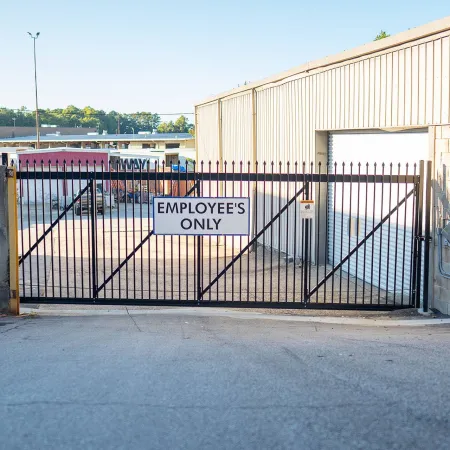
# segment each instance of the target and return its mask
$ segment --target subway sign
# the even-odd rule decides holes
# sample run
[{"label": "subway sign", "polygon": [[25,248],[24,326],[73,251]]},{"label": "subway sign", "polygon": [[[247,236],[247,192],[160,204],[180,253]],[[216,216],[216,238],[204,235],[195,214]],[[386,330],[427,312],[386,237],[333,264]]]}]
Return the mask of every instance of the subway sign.
[{"label": "subway sign", "polygon": [[153,230],[155,235],[233,235],[248,236],[250,232],[250,202],[248,197],[241,197],[213,198],[207,197],[187,198],[181,197],[154,197],[153,202]]}]

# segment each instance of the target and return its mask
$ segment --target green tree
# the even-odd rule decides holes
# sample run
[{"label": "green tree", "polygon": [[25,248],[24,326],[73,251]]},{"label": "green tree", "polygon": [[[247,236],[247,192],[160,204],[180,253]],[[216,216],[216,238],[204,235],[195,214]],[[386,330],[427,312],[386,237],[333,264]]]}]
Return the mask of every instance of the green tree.
[{"label": "green tree", "polygon": [[193,128],[193,124],[189,123],[188,119],[182,114],[175,122],[171,121],[163,122],[158,126],[157,131],[160,133],[188,133]]},{"label": "green tree", "polygon": [[379,34],[375,37],[374,41],[376,41],[386,38],[390,36],[390,34],[389,34],[385,31],[381,30]]},{"label": "green tree", "polygon": [[168,121],[170,122],[163,122],[159,125],[157,129],[158,133],[174,133],[175,131],[175,129],[173,121]]},{"label": "green tree", "polygon": [[[107,133],[112,134],[116,133],[117,129],[117,118],[119,115],[119,113],[115,111],[110,111],[110,112],[106,114],[102,117],[100,117],[100,125],[99,132],[102,133],[106,129]],[[119,117],[119,121],[120,123],[120,119]]]},{"label": "green tree", "polygon": [[185,133],[189,132],[190,129],[193,128],[193,125],[189,123],[188,119],[184,116],[182,114],[176,121],[174,125],[175,127],[175,132]]},{"label": "green tree", "polygon": [[18,110],[9,109],[4,107],[0,107],[0,126],[14,126],[15,122],[16,127],[25,126],[34,126],[35,122],[34,116],[34,112],[27,111],[25,106]]},{"label": "green tree", "polygon": [[136,131],[147,131],[152,132],[157,129],[160,123],[160,118],[158,114],[154,114],[150,112],[138,112],[129,115],[130,120],[134,123],[134,127]]},{"label": "green tree", "polygon": [[[147,112],[125,113],[120,113],[116,111],[105,112],[104,110],[97,110],[90,106],[79,108],[73,105],[70,105],[65,108],[39,110],[40,123],[68,127],[86,127],[95,128],[101,133],[105,131],[110,134],[115,134],[117,131],[117,123],[119,117],[120,129],[120,133],[137,133],[140,131],[147,131],[152,132],[156,130],[161,133],[187,132],[193,127],[184,116],[180,116],[175,122],[172,121],[161,123],[161,117],[156,113]],[[0,107],[0,126],[13,126],[15,121],[16,127],[25,126],[34,126],[35,122],[35,114],[33,110],[27,110],[26,106],[17,110]]]}]

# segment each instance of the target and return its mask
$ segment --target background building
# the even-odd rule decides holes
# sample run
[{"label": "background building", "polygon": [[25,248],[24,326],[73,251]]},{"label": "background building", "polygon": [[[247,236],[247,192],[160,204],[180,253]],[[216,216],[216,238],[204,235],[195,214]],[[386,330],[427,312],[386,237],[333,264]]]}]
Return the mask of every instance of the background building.
[{"label": "background building", "polygon": [[[262,81],[244,86],[207,99],[196,105],[197,160],[225,161],[282,162],[284,169],[286,162],[304,162],[331,168],[344,162],[363,163],[410,163],[410,168],[421,159],[433,161],[434,195],[434,207],[433,222],[435,231],[449,219],[447,183],[448,171],[446,167],[450,160],[450,16],[437,21],[364,46],[300,66]],[[450,312],[450,285],[446,275],[439,268],[437,251],[432,271],[432,305],[446,313]],[[285,234],[276,248],[289,253],[291,243],[284,247]],[[450,254],[447,247],[443,248],[444,261],[450,262]],[[342,212],[349,219],[348,210]],[[439,239],[434,239],[435,249]]]},{"label": "background building", "polygon": [[[167,163],[172,163],[178,160],[195,159],[195,139],[190,133],[150,133],[140,132],[134,135],[128,134],[99,134],[95,132],[90,132],[89,134],[65,135],[54,133],[40,136],[40,144],[41,150],[46,149],[61,149],[61,147],[87,149],[114,149],[118,151],[122,157],[126,158],[131,156],[137,154],[141,157],[163,160]],[[34,148],[36,141],[36,136],[26,136],[28,137],[5,138],[0,138],[0,151],[4,148],[10,151],[14,148]]]},{"label": "background building", "polygon": [[[41,136],[50,133],[58,133],[61,135],[86,134],[91,132],[95,132],[97,130],[94,128],[82,128],[72,127],[46,126],[42,126],[39,128]],[[35,134],[36,130],[36,127],[8,126],[0,126],[0,138],[5,138],[24,137],[29,136]]]},{"label": "background building", "polygon": [[[52,172],[54,173],[67,171],[82,173],[88,171],[97,171],[95,172],[109,171],[109,150],[84,150],[72,148],[61,148],[59,149],[51,149],[37,150],[31,149],[17,154],[18,163],[21,170],[34,174],[38,174],[44,172]],[[48,179],[42,179],[39,183],[34,180],[22,180],[18,182],[18,197],[23,205],[50,203],[59,199],[61,205],[65,205],[70,204],[76,192],[82,189],[86,186],[87,180],[82,180],[80,175],[80,180]]]}]

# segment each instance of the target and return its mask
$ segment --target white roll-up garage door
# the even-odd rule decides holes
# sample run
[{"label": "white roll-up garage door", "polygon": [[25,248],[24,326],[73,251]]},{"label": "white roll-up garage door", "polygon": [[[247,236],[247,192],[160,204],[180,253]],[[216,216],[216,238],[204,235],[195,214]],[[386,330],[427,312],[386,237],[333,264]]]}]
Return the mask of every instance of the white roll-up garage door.
[{"label": "white roll-up garage door", "polygon": [[[403,132],[329,132],[328,164],[330,172],[358,174],[358,163],[361,163],[361,174],[382,173],[382,164],[385,163],[384,174],[389,175],[392,163],[392,174],[397,176],[401,164],[400,174],[406,174],[406,163],[408,163],[408,174],[414,174],[414,164],[418,165],[419,161],[428,159],[428,135],[424,130]],[[412,186],[380,185],[365,186],[334,184],[330,183],[328,201],[328,248],[329,264],[335,265],[353,249],[357,244],[396,204],[397,195],[401,200]],[[413,202],[412,198],[386,223],[367,241],[366,245],[353,255],[343,269],[351,275],[387,292],[405,292],[409,290],[411,266],[411,251],[403,252],[404,244],[412,242],[413,231],[412,222]]]}]

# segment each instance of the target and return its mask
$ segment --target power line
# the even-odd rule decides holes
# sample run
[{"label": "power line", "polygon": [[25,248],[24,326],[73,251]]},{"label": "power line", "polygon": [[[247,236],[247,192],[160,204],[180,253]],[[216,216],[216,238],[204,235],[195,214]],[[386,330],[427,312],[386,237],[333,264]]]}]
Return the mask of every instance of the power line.
[{"label": "power line", "polygon": [[[104,117],[109,116],[113,117],[122,116],[146,116],[151,115],[156,116],[168,116],[195,115],[191,112],[165,113],[138,112],[132,113],[108,113],[104,112],[102,113],[98,112],[85,114],[83,110],[71,113],[67,112],[58,112],[54,110],[42,110],[38,110],[39,114],[46,114],[64,116],[75,116],[79,115],[86,118],[91,117]],[[16,113],[35,113],[35,110],[31,110],[11,109],[3,107],[0,107],[0,111],[10,111]]]}]

